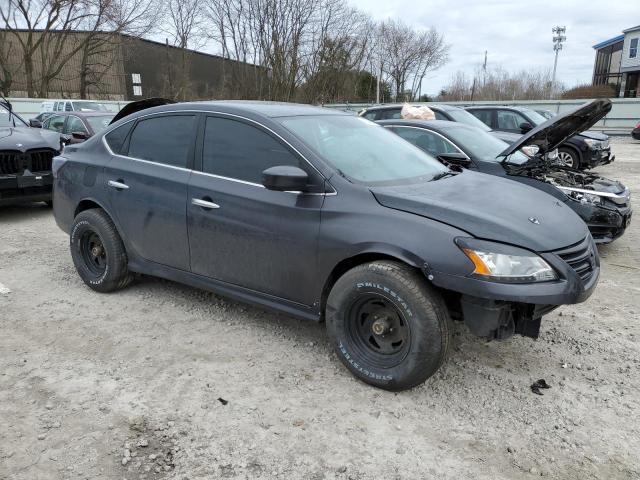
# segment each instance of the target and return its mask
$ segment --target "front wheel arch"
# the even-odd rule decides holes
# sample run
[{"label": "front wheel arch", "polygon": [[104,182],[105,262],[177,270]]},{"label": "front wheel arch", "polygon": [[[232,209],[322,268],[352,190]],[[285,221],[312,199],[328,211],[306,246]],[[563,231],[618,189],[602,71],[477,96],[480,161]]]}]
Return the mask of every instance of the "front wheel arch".
[{"label": "front wheel arch", "polygon": [[353,268],[363,264],[379,261],[387,260],[399,262],[407,265],[417,270],[422,271],[426,264],[416,257],[403,252],[390,251],[383,248],[378,248],[374,250],[365,251],[343,259],[335,265],[325,281],[322,292],[320,310],[321,320],[324,320],[326,304],[330,291],[340,277]]}]

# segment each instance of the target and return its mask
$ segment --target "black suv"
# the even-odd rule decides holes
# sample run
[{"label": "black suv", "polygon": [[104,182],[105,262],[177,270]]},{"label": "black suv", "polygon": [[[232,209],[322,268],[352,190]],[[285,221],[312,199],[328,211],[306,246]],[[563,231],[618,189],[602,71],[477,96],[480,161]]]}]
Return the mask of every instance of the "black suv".
[{"label": "black suv", "polygon": [[450,318],[464,321],[474,333],[489,338],[506,338],[516,333],[536,338],[542,315],[560,305],[585,301],[596,286],[600,271],[598,254],[587,227],[570,208],[545,193],[519,183],[470,171],[455,172],[388,130],[364,119],[332,110],[300,105],[253,102],[210,102],[174,104],[145,109],[128,107],[129,114],[82,144],[68,146],[54,161],[54,215],[59,226],[70,235],[71,256],[81,278],[94,290],[105,293],[127,286],[134,272],[163,277],[315,321],[325,320],[330,340],[339,358],[356,377],[384,389],[401,390],[421,383],[441,366],[450,343]]},{"label": "black suv", "polygon": [[[585,169],[607,164],[613,162],[615,157],[611,152],[608,136],[599,132],[585,131],[572,136],[559,146],[556,162],[560,165],[575,169]],[[465,109],[492,129],[511,133],[524,134],[536,127],[547,122],[552,123],[554,119],[548,119],[534,110],[522,107],[504,106],[470,106]]]},{"label": "black suv", "polygon": [[19,116],[13,112],[11,104],[3,99],[0,103],[0,206],[22,203],[35,202],[51,202],[53,177],[51,171],[53,157],[59,153],[61,147],[59,135],[36,128],[32,128]]}]

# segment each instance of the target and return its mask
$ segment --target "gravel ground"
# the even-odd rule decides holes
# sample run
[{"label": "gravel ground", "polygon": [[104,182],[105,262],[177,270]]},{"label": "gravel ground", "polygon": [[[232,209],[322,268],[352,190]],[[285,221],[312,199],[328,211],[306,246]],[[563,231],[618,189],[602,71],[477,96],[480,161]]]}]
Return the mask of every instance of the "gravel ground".
[{"label": "gravel ground", "polygon": [[[601,249],[603,269],[598,290],[586,303],[562,308],[545,317],[539,341],[517,337],[505,342],[485,342],[457,327],[453,351],[445,366],[421,388],[397,394],[377,390],[355,380],[338,361],[326,342],[324,326],[278,315],[167,281],[144,278],[118,294],[102,295],[85,288],[71,264],[67,237],[56,227],[49,209],[33,206],[0,209],[0,479],[206,479],[217,478],[394,479],[443,478],[504,479],[546,477],[568,479],[640,479],[640,325],[640,217],[621,240]],[[625,181],[637,199],[640,194],[640,142],[620,137],[614,140],[615,164],[600,169],[602,174]],[[529,386],[542,377],[552,386],[542,397],[531,393]]]}]

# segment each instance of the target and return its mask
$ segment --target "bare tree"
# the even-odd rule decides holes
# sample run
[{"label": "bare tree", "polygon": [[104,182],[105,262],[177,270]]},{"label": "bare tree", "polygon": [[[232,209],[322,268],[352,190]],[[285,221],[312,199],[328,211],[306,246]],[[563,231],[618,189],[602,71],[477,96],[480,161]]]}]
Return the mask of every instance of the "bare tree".
[{"label": "bare tree", "polygon": [[525,100],[548,99],[551,87],[551,72],[547,70],[526,70],[514,72],[509,72],[499,67],[486,71],[478,69],[474,75],[469,76],[461,72],[456,72],[452,77],[449,83],[440,94],[440,100],[449,101],[498,100]]},{"label": "bare tree", "polygon": [[138,37],[149,33],[161,12],[157,0],[91,0],[92,16],[88,17],[81,27],[86,33],[81,51],[80,72],[80,98],[87,98],[89,90],[100,91],[103,86],[103,80],[106,73],[118,59],[123,39],[117,34],[125,34]]},{"label": "bare tree", "polygon": [[399,20],[388,20],[380,24],[378,29],[377,52],[382,71],[388,76],[395,93],[396,100],[407,99],[412,99],[427,72],[440,68],[448,59],[448,53],[449,47],[445,42],[442,35],[432,28],[426,31],[417,31]]}]

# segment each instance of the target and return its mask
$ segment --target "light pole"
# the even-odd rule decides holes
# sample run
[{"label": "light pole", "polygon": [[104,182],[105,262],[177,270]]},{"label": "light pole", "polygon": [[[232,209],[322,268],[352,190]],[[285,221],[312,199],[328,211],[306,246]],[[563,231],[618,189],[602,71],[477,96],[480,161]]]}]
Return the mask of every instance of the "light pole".
[{"label": "light pole", "polygon": [[556,89],[555,90],[556,82],[556,74],[559,51],[562,50],[562,43],[567,40],[565,35],[566,31],[566,26],[557,26],[552,28],[554,49],[555,53],[555,57],[552,78],[551,87],[550,98],[552,98]]}]

